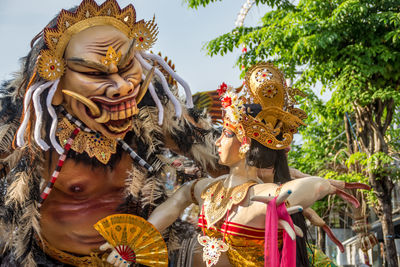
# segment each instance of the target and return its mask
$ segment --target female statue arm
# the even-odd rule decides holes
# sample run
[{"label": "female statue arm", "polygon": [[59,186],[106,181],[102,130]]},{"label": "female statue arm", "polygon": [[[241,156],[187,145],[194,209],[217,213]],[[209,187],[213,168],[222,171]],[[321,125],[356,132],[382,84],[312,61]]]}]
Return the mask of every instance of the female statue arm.
[{"label": "female statue arm", "polygon": [[[347,188],[356,189],[370,190],[370,186],[359,183],[346,183],[334,180],[323,179],[322,177],[309,177],[292,180],[282,185],[281,192],[291,192],[287,199],[291,205],[300,205],[305,209],[310,207],[315,202],[328,195],[335,194],[356,207],[359,205],[358,199],[342,190]],[[253,198],[253,200],[267,203],[272,198],[264,195],[273,195],[272,190],[276,187],[272,188],[268,184],[262,184],[257,187],[262,187],[257,196]]]},{"label": "female statue arm", "polygon": [[162,231],[173,223],[180,215],[186,207],[195,202],[199,203],[201,191],[211,182],[216,180],[210,179],[203,179],[201,180],[195,180],[189,183],[185,184],[180,188],[169,198],[163,203],[156,208],[149,217],[148,221],[156,227],[160,231]]},{"label": "female statue arm", "polygon": [[[297,205],[303,207],[304,209],[303,213],[306,218],[310,220],[312,224],[323,228],[330,238],[340,249],[343,253],[344,248],[340,241],[335,237],[333,233],[323,220],[309,207],[316,201],[330,194],[335,194],[356,207],[360,205],[355,197],[342,190],[345,189],[357,189],[370,190],[370,186],[360,183],[348,183],[341,181],[324,179],[319,177],[308,177],[306,178],[300,178],[289,182],[283,185],[278,200],[283,194],[288,194],[287,200],[292,206]],[[271,200],[272,197],[268,196],[257,195],[251,200],[267,203]],[[261,185],[265,187],[263,191],[268,194],[268,185]]]},{"label": "female statue arm", "polygon": [[[194,202],[200,199],[200,195],[202,191],[210,182],[215,181],[212,179],[204,179],[200,180],[195,180],[189,183],[185,184],[180,188],[170,197],[166,201],[160,205],[153,211],[148,220],[157,230],[161,232],[169,226],[178,218],[185,208]],[[123,259],[116,249],[111,246],[108,242],[107,242],[100,246],[100,250],[104,251],[111,248],[111,252],[108,257],[107,261],[114,266],[124,267],[128,267],[132,263]]]},{"label": "female statue arm", "polygon": [[185,184],[180,188],[170,197],[153,211],[148,220],[152,224],[160,231],[162,231],[170,225],[176,220],[186,207],[193,203],[190,191],[191,191],[192,182],[187,184]]}]

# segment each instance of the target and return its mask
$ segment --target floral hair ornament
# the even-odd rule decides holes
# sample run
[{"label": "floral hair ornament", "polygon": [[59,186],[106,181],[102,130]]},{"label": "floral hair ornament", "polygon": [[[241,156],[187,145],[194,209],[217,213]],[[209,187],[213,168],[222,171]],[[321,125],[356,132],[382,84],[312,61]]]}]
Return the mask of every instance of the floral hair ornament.
[{"label": "floral hair ornament", "polygon": [[249,141],[245,134],[245,131],[241,125],[240,122],[245,113],[244,110],[244,105],[246,101],[245,97],[238,95],[241,88],[237,89],[224,83],[223,82],[217,90],[220,97],[222,108],[223,106],[224,121],[223,126],[228,129],[234,132],[242,144],[239,150],[240,154],[242,158],[246,154],[250,147]]},{"label": "floral hair ornament", "polygon": [[[250,147],[248,138],[254,139],[265,146],[272,149],[283,149],[289,146],[293,139],[293,135],[297,130],[300,125],[305,125],[303,121],[307,116],[303,110],[293,107],[297,103],[294,98],[295,95],[305,96],[301,91],[287,86],[283,73],[271,63],[267,62],[261,62],[250,68],[245,75],[245,88],[240,93],[231,87],[222,84],[217,91],[221,93],[220,99],[225,112],[224,121],[224,127],[233,131],[242,143],[239,153],[246,153]],[[254,117],[249,114],[251,110],[245,107],[246,103],[252,103],[261,105],[261,111]]]},{"label": "floral hair ornament", "polygon": [[65,68],[65,64],[63,56],[66,46],[73,35],[93,26],[108,25],[115,27],[126,35],[129,39],[135,39],[135,48],[138,50],[148,50],[154,43],[157,39],[158,29],[153,17],[152,21],[144,22],[143,20],[136,22],[136,13],[134,8],[131,4],[123,9],[120,8],[116,0],[107,0],[100,6],[93,0],[84,0],[78,7],[75,12],[70,12],[62,9],[57,19],[57,25],[53,28],[44,28],[44,38],[47,48],[41,51],[39,59],[37,64],[39,75],[43,78],[49,81],[55,81],[63,75]]}]

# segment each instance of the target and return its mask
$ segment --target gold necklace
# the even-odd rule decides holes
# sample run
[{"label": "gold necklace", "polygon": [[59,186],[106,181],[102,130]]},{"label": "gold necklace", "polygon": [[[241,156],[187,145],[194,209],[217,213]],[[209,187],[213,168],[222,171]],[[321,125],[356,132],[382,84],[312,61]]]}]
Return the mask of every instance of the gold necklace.
[{"label": "gold necklace", "polygon": [[249,188],[257,183],[253,181],[249,181],[243,184],[233,187],[225,188],[223,184],[225,179],[222,179],[210,185],[207,189],[202,192],[201,197],[204,201],[204,215],[207,222],[207,228],[209,228],[217,222],[223,218],[227,211],[231,209],[233,205],[236,205],[243,201],[247,194]]},{"label": "gold necklace", "polygon": [[83,267],[83,266],[90,267],[109,267],[114,266],[107,262],[108,253],[103,253],[102,257],[97,253],[92,252],[89,256],[76,256],[62,251],[56,248],[49,244],[46,240],[37,238],[37,242],[42,249],[47,255],[56,260],[63,263],[74,266]]},{"label": "gold necklace", "polygon": [[[71,147],[71,149],[78,153],[86,152],[91,158],[94,157],[102,163],[107,164],[111,157],[111,155],[116,153],[117,144],[117,140],[111,139],[104,136],[99,133],[91,133],[83,131],[80,131],[77,135]],[[65,117],[60,121],[59,121],[56,134],[60,141],[61,145],[65,145],[69,137],[76,127]]]}]

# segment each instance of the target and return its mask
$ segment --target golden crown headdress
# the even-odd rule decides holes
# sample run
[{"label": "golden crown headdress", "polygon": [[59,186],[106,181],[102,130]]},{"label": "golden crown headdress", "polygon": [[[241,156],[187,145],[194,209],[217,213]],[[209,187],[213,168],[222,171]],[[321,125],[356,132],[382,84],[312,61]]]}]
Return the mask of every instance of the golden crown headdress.
[{"label": "golden crown headdress", "polygon": [[[303,121],[307,116],[303,110],[293,107],[297,103],[293,96],[298,95],[305,96],[300,90],[293,88],[287,86],[283,73],[271,63],[266,62],[262,62],[250,68],[245,75],[245,89],[240,97],[236,90],[224,84],[217,90],[221,96],[221,104],[225,110],[224,123],[224,127],[233,130],[242,143],[241,152],[244,153],[249,149],[247,138],[253,139],[267,147],[273,149],[283,149],[289,146],[293,139],[293,135],[297,130],[300,125],[305,125]],[[245,105],[250,103],[259,104],[262,110],[253,118],[246,109]]]},{"label": "golden crown headdress", "polygon": [[135,48],[139,50],[146,50],[150,48],[157,39],[158,28],[153,19],[147,22],[141,20],[136,22],[136,11],[131,3],[126,8],[121,9],[115,0],[107,0],[100,6],[93,0],[84,0],[74,12],[70,12],[66,10],[62,10],[57,18],[57,25],[53,28],[44,28],[44,38],[47,48],[41,51],[38,61],[38,71],[41,77],[47,80],[55,80],[61,77],[64,73],[65,63],[63,59],[63,55],[66,47],[69,41],[73,35],[90,27],[102,25],[108,25],[113,26],[125,34],[127,37],[136,39]]}]

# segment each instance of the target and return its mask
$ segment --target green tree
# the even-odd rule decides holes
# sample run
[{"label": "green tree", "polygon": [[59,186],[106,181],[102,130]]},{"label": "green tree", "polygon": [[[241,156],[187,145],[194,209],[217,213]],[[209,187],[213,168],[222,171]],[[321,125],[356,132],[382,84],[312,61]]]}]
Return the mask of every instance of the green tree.
[{"label": "green tree", "polygon": [[[295,85],[302,90],[321,82],[324,89],[333,91],[330,103],[331,112],[337,112],[347,136],[347,153],[361,152],[366,156],[361,172],[365,174],[375,193],[377,205],[375,209],[382,223],[385,247],[386,261],[389,266],[398,266],[393,229],[391,195],[395,180],[390,167],[392,163],[389,153],[397,153],[398,143],[393,127],[393,117],[400,102],[399,80],[400,76],[400,0],[301,0],[297,1],[277,0],[257,0],[256,5],[268,4],[275,9],[264,15],[260,25],[255,27],[239,27],[207,43],[205,47],[209,55],[223,55],[243,45],[247,47],[247,52],[238,58],[236,64],[245,69],[261,60],[271,60],[285,71],[287,76],[295,79],[297,71],[302,70]],[[333,164],[337,159],[323,146],[314,139],[302,137],[307,141],[303,147],[315,145],[323,149],[313,154],[308,164],[316,170],[323,162],[329,161]],[[343,121],[346,111],[355,124],[355,136],[348,136],[350,130]],[[218,0],[185,0],[190,7],[195,8],[209,4]],[[307,134],[314,136],[323,133],[332,138],[329,133],[312,126]],[[356,171],[360,169],[352,167]]]}]

